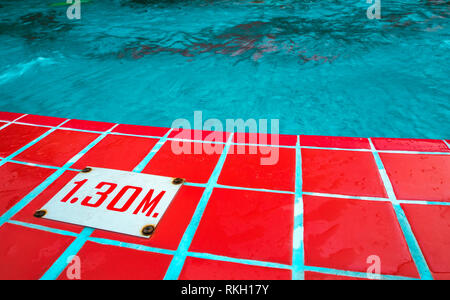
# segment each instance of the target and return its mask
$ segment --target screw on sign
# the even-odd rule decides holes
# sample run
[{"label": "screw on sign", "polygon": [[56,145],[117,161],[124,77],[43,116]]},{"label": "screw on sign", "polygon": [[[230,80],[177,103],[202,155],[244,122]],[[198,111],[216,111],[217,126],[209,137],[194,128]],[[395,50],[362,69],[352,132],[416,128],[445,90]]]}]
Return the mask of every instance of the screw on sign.
[{"label": "screw on sign", "polygon": [[64,222],[148,238],[153,234],[156,229],[157,225],[184,182],[184,179],[159,176],[106,169],[87,167],[69,182],[40,210],[35,212],[34,216]]}]

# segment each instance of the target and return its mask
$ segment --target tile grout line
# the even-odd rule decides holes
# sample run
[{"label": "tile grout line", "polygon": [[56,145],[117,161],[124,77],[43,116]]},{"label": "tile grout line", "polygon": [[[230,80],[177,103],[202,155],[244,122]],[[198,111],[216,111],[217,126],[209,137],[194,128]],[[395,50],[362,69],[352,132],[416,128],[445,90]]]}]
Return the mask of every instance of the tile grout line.
[{"label": "tile grout line", "polygon": [[252,266],[272,268],[279,269],[291,270],[293,266],[279,263],[269,262],[256,260],[237,258],[207,253],[193,252],[188,251],[186,256],[192,257],[209,260],[224,262],[236,263],[241,264]]},{"label": "tile grout line", "polygon": [[412,258],[418,270],[419,275],[421,279],[426,280],[432,280],[433,278],[427,264],[419,245],[415,237],[411,227],[407,218],[394,192],[393,187],[387,174],[380,156],[373,144],[371,139],[369,137],[369,141],[372,149],[373,156],[375,160],[378,170],[387,193],[392,205],[398,222],[401,228]]},{"label": "tile grout line", "polygon": [[[79,252],[84,245],[89,239],[91,234],[94,232],[95,228],[85,227],[82,231],[72,243],[64,252],[53,264],[46,272],[41,278],[41,280],[56,280],[64,270],[70,262],[75,255]],[[117,124],[105,132],[93,142],[94,144],[89,149],[85,149],[77,156],[72,159],[72,164],[71,165],[77,161],[87,152],[110,133],[119,124]],[[158,142],[152,149],[149,154],[144,160],[150,161],[150,160],[159,148],[155,151],[152,150],[158,146]],[[160,142],[164,143],[165,140],[171,131],[169,130],[164,137],[160,137]],[[151,153],[151,156],[148,160],[147,158]],[[92,145],[90,144],[88,147]],[[137,165],[140,166],[141,164]]]},{"label": "tile grout line", "polygon": [[22,115],[19,117],[11,121],[3,121],[7,124],[5,124],[1,126],[0,125],[0,130],[2,130],[7,127],[16,122],[20,119],[28,115],[29,114],[26,114]]},{"label": "tile grout line", "polygon": [[[328,197],[342,199],[352,199],[356,200],[369,201],[390,202],[390,198],[385,198],[365,196],[359,196],[339,194],[333,194],[316,192],[312,192],[302,191],[302,195],[306,195],[320,197]],[[220,188],[238,190],[246,190],[250,191],[263,192],[295,195],[295,192],[280,190],[275,190],[258,188],[254,188],[235,186],[225,185],[219,184],[215,184],[213,188]],[[402,204],[408,204],[431,205],[450,206],[450,202],[433,201],[421,200],[396,200]],[[12,159],[8,162],[12,163],[36,167],[59,170],[61,167],[24,162]],[[185,185],[190,186],[206,188],[207,184],[200,183],[186,182]],[[68,171],[80,172],[82,170],[78,169],[69,168]],[[0,156],[0,161],[2,158]]]},{"label": "tile grout line", "polygon": [[168,137],[172,131],[174,129],[170,129],[164,136],[160,138],[158,142],[154,145],[148,155],[134,168],[132,172],[140,173],[143,171],[150,161],[154,156],[162,147],[168,139]]},{"label": "tile grout line", "polygon": [[35,139],[31,141],[14,152],[1,160],[0,162],[0,166],[2,166],[3,165],[16,156],[20,154],[40,141],[52,133],[59,129],[59,127],[66,123],[67,122],[71,120],[69,119],[68,119],[57,126],[48,130],[44,133]]},{"label": "tile grout line", "polygon": [[[450,152],[426,151],[402,150],[377,150],[377,152],[382,153],[405,154],[412,154],[435,155],[450,155]],[[304,149],[331,150],[340,151],[368,152],[372,152],[372,149],[356,148],[338,148],[328,147],[306,146],[302,146],[299,148]],[[282,148],[295,149],[297,146],[284,145],[262,144],[238,143],[232,142],[232,145],[244,145],[248,146],[269,147],[275,147]],[[222,142],[188,139],[171,138],[167,138],[167,140],[174,141],[186,142],[207,143],[220,144],[225,145],[226,143]],[[147,138],[154,139],[159,139],[162,137],[147,135],[131,134],[116,132],[108,132],[108,134],[113,135],[126,136]],[[56,128],[55,126],[34,124],[21,122],[0,120],[4,122],[30,126],[41,127],[52,129]],[[101,134],[106,132],[100,131],[79,129],[75,128],[61,127],[57,129],[64,130],[90,133]],[[441,140],[447,145],[450,148],[449,144],[445,140]],[[167,128],[169,130],[173,130],[177,128]],[[26,116],[26,115],[17,118],[19,119]],[[72,119],[68,119],[64,122],[70,121]],[[151,126],[143,126],[146,127],[153,127]],[[3,126],[9,125],[8,123]],[[127,125],[125,124],[118,124],[121,125]],[[2,129],[0,126],[0,130]]]},{"label": "tile grout line", "polygon": [[[305,266],[305,271],[311,272],[315,272],[323,274],[333,275],[338,276],[343,276],[350,277],[358,279],[358,278],[363,279],[368,279],[368,275],[375,275],[373,274],[360,272],[341,270],[328,268],[309,266]],[[419,279],[407,277],[394,275],[379,275],[379,279],[384,280],[417,280]]]},{"label": "tile grout line", "polygon": [[[93,228],[85,227],[81,232],[69,246],[41,277],[40,280],[56,280],[58,277],[70,261],[73,255],[75,255],[83,245],[94,230]],[[50,185],[55,181],[77,161],[85,154],[94,147],[107,136],[107,133],[114,129],[119,124],[116,124],[107,131],[100,135],[82,150],[65,163],[63,167],[58,170],[45,180],[37,189],[40,189],[36,192],[34,191],[21,200],[19,203],[22,203],[21,207],[17,211],[17,212],[27,205]]]},{"label": "tile grout line", "polygon": [[443,140],[443,141],[450,150],[450,144],[445,140]]},{"label": "tile grout line", "polygon": [[[217,261],[243,264],[252,266],[273,268],[290,270],[293,268],[289,265],[281,264],[263,261],[234,258],[206,253],[194,252],[188,252],[188,256]],[[99,244],[131,249],[139,251],[171,255],[175,254],[176,250],[172,250],[161,248],[151,247],[139,244],[136,244],[101,238],[88,237],[86,240]],[[367,278],[367,273],[363,273],[351,271],[311,266],[305,266],[305,271],[318,272],[324,274],[362,278]],[[14,220],[10,220],[8,223],[37,230],[44,231],[65,236],[77,237],[79,234],[69,231],[56,229],[44,226]],[[392,275],[381,275],[382,279],[392,279],[396,280],[409,279],[416,279],[407,277]]]},{"label": "tile grout line", "polygon": [[177,250],[166,272],[164,279],[167,280],[174,280],[178,279],[185,261],[189,249],[206,207],[215,185],[217,182],[221,172],[231,145],[233,134],[230,135],[220,157],[204,191],[190,222],[184,233]]},{"label": "tile grout line", "polygon": [[293,263],[292,279],[297,280],[304,280],[304,242],[303,238],[304,236],[303,217],[304,211],[302,193],[303,180],[302,177],[302,160],[300,144],[300,136],[297,136],[296,155],[295,189],[294,210],[293,250],[292,265]]},{"label": "tile grout line", "polygon": [[69,263],[70,263],[73,258],[79,251],[85,243],[94,230],[93,228],[85,227],[80,234],[78,234],[74,241],[70,244],[60,256],[44,274],[39,280],[56,280],[64,270]]}]

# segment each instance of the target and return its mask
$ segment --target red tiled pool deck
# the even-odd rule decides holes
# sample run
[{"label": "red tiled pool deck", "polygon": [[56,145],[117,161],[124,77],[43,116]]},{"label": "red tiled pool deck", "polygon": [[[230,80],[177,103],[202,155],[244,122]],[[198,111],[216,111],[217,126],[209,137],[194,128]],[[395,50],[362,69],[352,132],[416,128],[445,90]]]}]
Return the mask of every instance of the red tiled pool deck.
[{"label": "red tiled pool deck", "polygon": [[[260,165],[261,154],[231,154],[229,150],[236,145],[236,135],[226,135],[227,143],[218,143],[219,154],[174,154],[169,146],[175,135],[173,130],[166,128],[115,124],[0,112],[0,279],[65,279],[68,258],[77,254],[81,260],[81,279],[366,279],[374,255],[380,258],[382,279],[450,279],[450,141],[376,138],[358,138],[280,135],[278,145],[245,145],[246,149],[276,147],[280,158],[275,165]],[[184,178],[188,180],[173,201],[152,237],[145,239],[33,217],[33,213],[40,208],[83,168],[89,166]],[[201,132],[195,140],[185,141],[189,147],[204,143],[205,134]]]}]

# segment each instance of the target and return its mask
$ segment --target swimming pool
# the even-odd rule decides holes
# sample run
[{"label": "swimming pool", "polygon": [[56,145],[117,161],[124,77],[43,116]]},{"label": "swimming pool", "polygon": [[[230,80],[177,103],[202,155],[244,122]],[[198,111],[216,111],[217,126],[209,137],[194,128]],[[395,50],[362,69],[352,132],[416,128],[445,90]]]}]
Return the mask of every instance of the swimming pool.
[{"label": "swimming pool", "polygon": [[382,20],[369,20],[366,16],[366,1],[203,1],[117,1],[82,3],[82,20],[67,20],[65,6],[48,6],[52,1],[0,1],[0,110],[72,118],[169,127],[176,118],[192,119],[194,111],[202,110],[204,118],[280,119],[280,133],[346,136],[373,136],[448,139],[450,108],[449,60],[450,36],[449,24],[450,10],[447,1],[400,1],[382,0]]}]

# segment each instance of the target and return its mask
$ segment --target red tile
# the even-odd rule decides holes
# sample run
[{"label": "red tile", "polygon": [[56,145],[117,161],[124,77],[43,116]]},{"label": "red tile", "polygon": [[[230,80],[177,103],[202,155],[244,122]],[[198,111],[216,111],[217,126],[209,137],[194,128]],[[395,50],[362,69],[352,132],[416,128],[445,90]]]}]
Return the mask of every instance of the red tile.
[{"label": "red tile", "polygon": [[0,112],[0,120],[7,121],[13,121],[22,116],[24,115],[19,113],[4,112]]},{"label": "red tile", "polygon": [[231,257],[280,263],[290,265],[292,260],[292,246],[294,195],[227,189],[214,189],[190,248],[191,252],[207,253]]},{"label": "red tile", "polygon": [[[162,280],[164,277],[173,256],[163,254],[155,253],[120,247],[99,244],[88,241],[77,254],[80,259],[80,268],[81,272],[80,276],[82,280]],[[71,265],[69,264],[68,268],[62,272],[58,279],[67,279],[67,272]]]},{"label": "red tile", "polygon": [[264,267],[241,264],[237,263],[211,260],[192,257],[187,257],[179,278],[181,280],[290,280],[292,277],[290,270]]},{"label": "red tile", "polygon": [[241,144],[248,144],[271,145],[292,146],[296,146],[297,140],[297,136],[293,135],[272,134],[254,133],[235,133],[233,137],[233,142]]},{"label": "red tile", "polygon": [[[295,156],[296,152],[295,149],[274,147],[256,146],[232,146],[228,154],[220,176],[218,182],[220,184],[241,187],[269,189],[275,190],[290,191],[295,191],[295,167],[296,161]],[[243,152],[239,152],[239,147],[242,147]]]},{"label": "red tile", "polygon": [[2,215],[6,212],[41,183],[54,172],[54,170],[11,163],[7,163],[0,167],[0,215]]},{"label": "red tile", "polygon": [[99,136],[98,134],[71,131],[67,130],[57,130],[52,133],[25,151],[18,155],[15,159],[22,161],[25,161],[40,164],[56,166],[62,166],[87,146]]},{"label": "red tile", "polygon": [[128,136],[108,135],[89,151],[77,162],[71,167],[77,169],[82,169],[87,166],[103,168],[107,168],[119,170],[132,171],[149,153],[158,140],[154,139]]},{"label": "red tile", "polygon": [[398,275],[412,277],[418,277],[418,273],[405,240],[391,203],[387,202],[368,201],[349,199],[339,199],[320,197],[304,196],[304,231],[305,265],[312,266],[359,272],[367,272],[371,264],[367,263],[367,259],[373,255],[379,256],[381,263],[381,274],[390,275]]},{"label": "red tile", "polygon": [[40,225],[52,228],[74,232],[80,233],[84,227],[56,221],[48,220],[50,219],[37,218],[33,216],[34,212],[41,209],[44,205],[50,201],[67,183],[77,175],[77,172],[71,171],[67,171],[64,173],[45,190],[41,193],[32,201],[12,218],[14,220]]},{"label": "red tile", "polygon": [[312,192],[360,196],[387,197],[375,160],[371,152],[360,152],[354,151],[332,150],[302,149],[303,188],[303,191]]},{"label": "red tile", "polygon": [[1,122],[0,123],[0,127],[4,126],[5,125],[9,123]]},{"label": "red tile", "polygon": [[51,126],[57,126],[64,122],[67,119],[61,118],[51,117],[35,115],[28,115],[20,119],[20,122],[38,125]]},{"label": "red tile", "polygon": [[181,239],[193,215],[204,190],[203,188],[188,186],[183,186],[171,204],[158,225],[155,232],[151,238],[147,239],[99,230],[95,230],[92,236],[94,237],[111,239],[134,244],[141,244],[147,246],[167,249],[176,250]]},{"label": "red tile", "polygon": [[327,274],[322,273],[312,272],[307,271],[306,273],[305,271],[305,280],[366,280],[365,278],[361,278],[344,276]]},{"label": "red tile", "polygon": [[376,149],[381,150],[387,150],[410,151],[433,152],[450,152],[450,150],[442,140],[420,139],[411,139],[389,138],[372,138],[373,143]]},{"label": "red tile", "polygon": [[13,153],[34,140],[50,129],[46,128],[38,127],[16,124],[12,124],[5,128],[0,131],[0,156],[6,157]]},{"label": "red tile", "polygon": [[0,280],[35,280],[40,278],[52,265],[72,242],[74,238],[72,237],[59,235],[39,230],[32,229],[7,223],[0,228]]},{"label": "red tile", "polygon": [[192,129],[173,129],[168,137],[171,138],[187,140],[204,141],[215,142],[219,142],[223,143],[227,142],[230,133],[226,132],[216,131],[190,130]]},{"label": "red tile", "polygon": [[203,183],[207,183],[216,165],[223,150],[224,146],[223,144],[215,144],[181,141],[167,141],[155,155],[143,171],[143,173],[173,177],[185,178],[188,182]]},{"label": "red tile", "polygon": [[450,280],[450,206],[424,205],[417,205],[403,204],[402,206],[416,238],[429,267],[435,279],[442,279]]},{"label": "red tile", "polygon": [[169,130],[168,128],[156,127],[145,126],[133,125],[127,125],[121,124],[116,127],[113,131],[113,132],[117,133],[130,134],[137,135],[150,136],[163,137]]},{"label": "red tile", "polygon": [[398,199],[403,200],[417,200],[440,201],[450,201],[450,155],[429,155],[407,154],[393,154],[381,153],[380,156],[382,160],[393,187],[395,193]]},{"label": "red tile", "polygon": [[330,148],[357,149],[371,149],[370,144],[368,138],[340,137],[320,136],[316,136],[300,135],[300,142],[301,146],[317,147]]},{"label": "red tile", "polygon": [[112,123],[101,122],[93,121],[89,121],[72,119],[66,123],[61,127],[66,128],[85,130],[104,132],[112,128],[115,125]]}]

